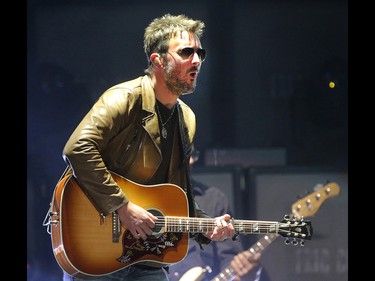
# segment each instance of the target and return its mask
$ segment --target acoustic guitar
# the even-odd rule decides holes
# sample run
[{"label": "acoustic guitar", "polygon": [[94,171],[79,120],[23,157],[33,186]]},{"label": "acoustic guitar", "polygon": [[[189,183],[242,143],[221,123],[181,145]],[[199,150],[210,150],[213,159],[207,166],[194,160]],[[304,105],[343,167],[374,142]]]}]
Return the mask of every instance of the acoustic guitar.
[{"label": "acoustic guitar", "polygon": [[[53,253],[60,267],[69,274],[81,278],[88,279],[109,274],[135,264],[140,263],[152,266],[161,267],[180,262],[187,254],[189,246],[189,233],[204,233],[212,230],[216,227],[215,218],[204,218],[188,217],[189,212],[187,197],[183,189],[176,185],[172,184],[144,185],[133,182],[115,173],[111,172],[116,182],[126,194],[129,200],[151,212],[158,218],[152,234],[146,240],[134,238],[130,232],[120,222],[118,215],[114,212],[103,218],[71,174],[63,177],[55,187],[46,225],[51,236]],[[295,241],[311,240],[313,229],[310,221],[285,218],[281,221],[231,220],[237,234],[257,234],[274,233]]]}]

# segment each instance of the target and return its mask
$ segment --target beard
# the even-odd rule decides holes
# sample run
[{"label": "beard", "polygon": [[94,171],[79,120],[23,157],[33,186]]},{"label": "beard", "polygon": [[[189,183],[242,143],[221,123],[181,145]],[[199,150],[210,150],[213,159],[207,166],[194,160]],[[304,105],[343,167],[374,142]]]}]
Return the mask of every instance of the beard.
[{"label": "beard", "polygon": [[178,78],[181,74],[181,71],[173,68],[173,66],[168,62],[166,66],[164,71],[165,77],[165,81],[168,89],[174,94],[178,96],[179,96],[192,93],[195,89],[196,85],[196,79],[193,84],[190,84],[186,82],[181,80]]}]

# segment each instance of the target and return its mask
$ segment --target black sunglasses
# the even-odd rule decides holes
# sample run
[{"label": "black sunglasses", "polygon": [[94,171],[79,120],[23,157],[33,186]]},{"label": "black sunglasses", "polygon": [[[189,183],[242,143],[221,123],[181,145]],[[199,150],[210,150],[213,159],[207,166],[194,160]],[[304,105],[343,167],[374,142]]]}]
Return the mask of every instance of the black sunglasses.
[{"label": "black sunglasses", "polygon": [[196,52],[202,63],[205,60],[206,56],[206,50],[201,48],[195,49],[191,47],[186,47],[178,51],[175,52],[180,55],[183,59],[187,59]]}]

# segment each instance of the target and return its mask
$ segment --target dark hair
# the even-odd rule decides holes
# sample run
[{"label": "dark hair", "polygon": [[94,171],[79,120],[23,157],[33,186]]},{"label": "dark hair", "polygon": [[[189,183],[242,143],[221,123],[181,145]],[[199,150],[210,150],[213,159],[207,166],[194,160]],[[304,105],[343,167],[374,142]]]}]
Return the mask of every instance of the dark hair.
[{"label": "dark hair", "polygon": [[169,40],[177,35],[182,32],[186,31],[194,34],[197,38],[201,38],[205,25],[202,21],[198,20],[194,20],[184,15],[180,15],[174,16],[170,14],[165,14],[164,16],[155,19],[146,27],[144,35],[144,50],[147,57],[148,63],[148,68],[145,70],[146,74],[150,72],[152,65],[149,59],[150,55],[155,52],[164,53],[168,52],[169,44]]}]

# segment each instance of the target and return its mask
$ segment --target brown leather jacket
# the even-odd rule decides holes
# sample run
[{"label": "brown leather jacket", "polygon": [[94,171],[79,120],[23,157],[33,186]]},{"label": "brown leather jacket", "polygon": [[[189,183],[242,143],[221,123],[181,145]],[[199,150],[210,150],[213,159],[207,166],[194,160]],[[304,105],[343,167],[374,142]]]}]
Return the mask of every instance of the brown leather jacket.
[{"label": "brown leather jacket", "polygon": [[[72,172],[79,183],[100,213],[105,216],[127,203],[128,199],[111,175],[110,170],[128,179],[140,184],[145,184],[153,176],[161,162],[160,137],[157,115],[155,111],[155,96],[150,77],[146,75],[136,79],[116,85],[105,91],[73,132],[66,144],[63,151],[63,156],[70,168],[68,172]],[[193,140],[196,129],[196,122],[194,112],[179,98],[177,108],[180,127],[174,138],[168,180],[169,182],[177,185],[186,191],[189,201],[189,216],[208,217],[192,200],[189,170],[189,159]]]}]

